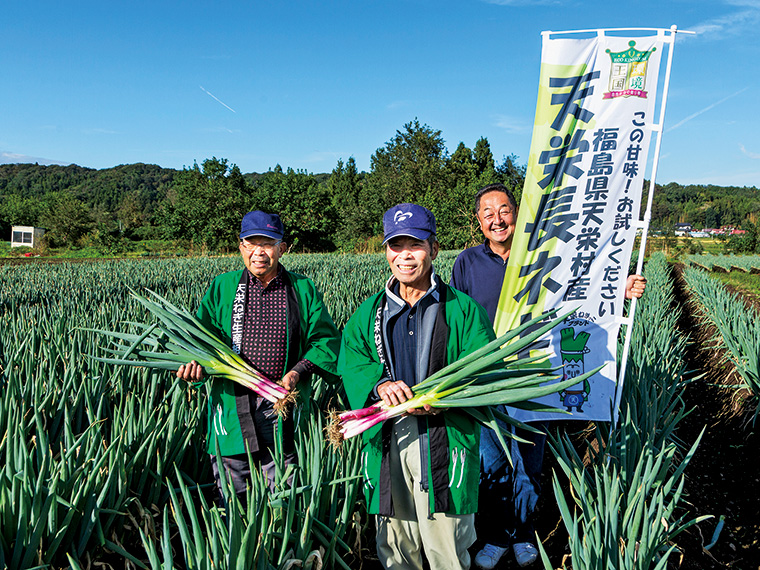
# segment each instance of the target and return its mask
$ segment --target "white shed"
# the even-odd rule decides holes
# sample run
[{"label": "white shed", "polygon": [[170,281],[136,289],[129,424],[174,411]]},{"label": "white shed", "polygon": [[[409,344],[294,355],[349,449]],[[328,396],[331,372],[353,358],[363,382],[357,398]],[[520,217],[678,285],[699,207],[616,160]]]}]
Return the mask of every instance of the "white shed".
[{"label": "white shed", "polygon": [[12,226],[12,230],[11,247],[17,247],[24,246],[33,248],[38,246],[42,237],[45,233],[45,229],[29,226]]}]

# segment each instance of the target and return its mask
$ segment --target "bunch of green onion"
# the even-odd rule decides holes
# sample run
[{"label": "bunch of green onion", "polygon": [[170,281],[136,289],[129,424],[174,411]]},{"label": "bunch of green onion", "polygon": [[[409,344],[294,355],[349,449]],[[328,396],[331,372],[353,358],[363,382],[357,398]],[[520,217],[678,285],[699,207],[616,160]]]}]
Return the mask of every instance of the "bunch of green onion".
[{"label": "bunch of green onion", "polygon": [[114,357],[108,358],[91,356],[94,360],[112,364],[137,366],[174,371],[193,360],[203,367],[204,374],[227,378],[253,391],[274,404],[278,413],[285,414],[296,395],[269,379],[244,360],[189,312],[172,304],[167,300],[153,291],[147,290],[153,299],[142,296],[130,289],[130,294],[158,320],[153,324],[129,323],[142,332],[136,334],[90,329],[84,329],[118,339],[112,342],[112,348],[103,348]]},{"label": "bunch of green onion", "polygon": [[562,367],[551,367],[545,355],[520,359],[515,356],[525,350],[529,350],[532,343],[563,321],[568,315],[553,320],[530,333],[524,334],[540,321],[556,315],[555,311],[537,317],[508,332],[485,346],[436,372],[422,382],[411,387],[414,396],[405,402],[390,407],[382,400],[366,408],[331,414],[332,423],[328,427],[328,436],[334,447],[339,447],[342,441],[355,436],[386,420],[426,406],[439,409],[458,408],[474,417],[477,421],[490,427],[500,434],[501,430],[497,428],[497,418],[514,425],[519,423],[491,408],[503,404],[522,409],[545,412],[560,412],[557,408],[530,401],[562,390],[580,382],[598,372],[601,366],[578,377],[559,382],[546,383],[559,377],[552,374]]}]

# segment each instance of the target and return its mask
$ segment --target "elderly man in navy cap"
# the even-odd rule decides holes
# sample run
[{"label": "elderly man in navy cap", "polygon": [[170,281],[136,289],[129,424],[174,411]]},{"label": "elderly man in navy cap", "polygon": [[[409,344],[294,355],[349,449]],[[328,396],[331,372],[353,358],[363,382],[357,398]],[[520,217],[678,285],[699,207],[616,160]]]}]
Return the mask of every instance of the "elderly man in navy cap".
[{"label": "elderly man in navy cap", "polygon": [[[352,408],[363,408],[381,400],[392,406],[413,398],[412,387],[436,371],[494,340],[494,333],[484,309],[468,296],[448,286],[436,275],[432,264],[438,253],[435,218],[430,211],[416,204],[400,204],[386,211],[383,219],[385,252],[392,273],[384,290],[365,301],[351,318],[344,329],[338,366]],[[453,410],[438,413],[426,406],[409,415],[384,422],[364,432],[362,463],[368,509],[377,516],[377,548],[380,561],[385,568],[423,569],[423,552],[431,567],[437,570],[470,568],[469,548],[475,540],[474,516],[477,506],[479,471],[479,426],[466,414]]]},{"label": "elderly man in navy cap", "polygon": [[[336,362],[339,345],[339,334],[313,282],[308,278],[285,270],[279,260],[288,247],[284,241],[284,227],[278,215],[253,210],[242,219],[239,248],[245,268],[217,276],[203,298],[196,316],[255,368],[273,381],[278,380],[288,390],[298,389],[301,399],[308,398],[310,376],[315,373],[329,380],[335,380]],[[274,478],[274,462],[273,453],[275,438],[281,438],[286,464],[295,462],[292,415],[284,421],[277,418],[269,401],[231,381],[214,377],[208,383],[208,448],[216,481],[222,491],[216,454],[218,443],[222,462],[238,496],[243,500],[250,475],[248,456],[266,473],[271,485]],[[189,381],[204,381],[203,369],[194,361],[177,370],[177,376]]]}]

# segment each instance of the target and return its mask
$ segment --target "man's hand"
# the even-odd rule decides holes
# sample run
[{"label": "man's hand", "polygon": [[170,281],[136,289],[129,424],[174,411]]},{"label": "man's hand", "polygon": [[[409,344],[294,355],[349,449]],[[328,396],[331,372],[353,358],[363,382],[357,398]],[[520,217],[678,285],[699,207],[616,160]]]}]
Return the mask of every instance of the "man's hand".
[{"label": "man's hand", "polygon": [[176,372],[177,377],[189,382],[199,382],[203,380],[204,374],[203,367],[198,364],[194,361],[192,361],[185,365],[181,365]]},{"label": "man's hand", "polygon": [[[415,396],[410,387],[402,381],[389,381],[378,386],[377,392],[386,404],[390,406],[401,404]],[[434,415],[441,411],[428,405],[426,403],[422,408],[409,409],[407,413],[411,415]]]},{"label": "man's hand", "polygon": [[378,394],[388,406],[392,406],[400,404],[412,398],[414,394],[413,393],[408,385],[402,381],[388,381],[378,386],[377,390]]},{"label": "man's hand", "polygon": [[626,284],[625,299],[641,298],[645,290],[647,280],[643,276],[636,274],[628,276]]},{"label": "man's hand", "polygon": [[294,390],[300,379],[299,373],[293,370],[291,370],[282,377],[281,384],[286,390],[290,391]]}]

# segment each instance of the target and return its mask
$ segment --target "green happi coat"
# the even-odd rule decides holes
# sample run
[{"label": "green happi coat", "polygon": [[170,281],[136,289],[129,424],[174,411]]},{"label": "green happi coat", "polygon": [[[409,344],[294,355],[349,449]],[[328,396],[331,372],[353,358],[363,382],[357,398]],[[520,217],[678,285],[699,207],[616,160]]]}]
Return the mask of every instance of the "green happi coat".
[{"label": "green happi coat", "polygon": [[[283,270],[283,278],[286,290],[287,354],[283,375],[302,359],[307,359],[318,367],[320,376],[331,381],[337,381],[336,364],[340,341],[338,332],[313,282],[309,278]],[[251,419],[247,404],[248,391],[230,380],[216,377],[206,383],[209,389],[208,410],[208,453],[214,454],[217,440],[222,456],[227,456],[246,453],[246,441],[255,452],[257,444],[254,436],[245,437],[240,423]],[[202,323],[218,334],[223,341],[232,347],[232,326],[233,304],[243,274],[243,270],[226,273],[216,277],[201,301],[197,314]],[[311,393],[309,378],[305,376],[298,384],[299,400],[308,401]]]},{"label": "green happi coat", "polygon": [[[422,486],[429,491],[431,513],[469,514],[477,511],[479,472],[479,442],[480,426],[468,415],[452,409],[439,414],[420,417],[420,448],[423,472]],[[393,355],[388,355],[389,319],[404,302],[392,292],[393,277],[384,290],[365,301],[347,323],[343,332],[338,366],[352,409],[363,408],[377,401],[376,387],[379,383],[393,379]],[[423,313],[421,331],[417,336],[420,365],[427,376],[466,355],[475,351],[494,339],[494,332],[484,309],[468,296],[446,285],[437,276],[432,277],[434,285],[420,301]],[[365,480],[364,487],[370,513],[392,516],[393,512],[390,485],[389,449],[392,420],[373,427],[363,433],[362,469]]]}]

